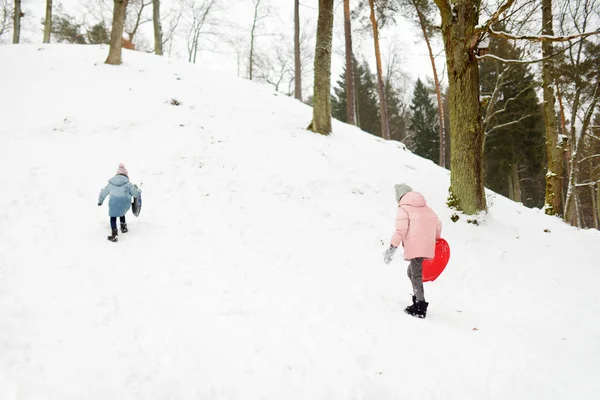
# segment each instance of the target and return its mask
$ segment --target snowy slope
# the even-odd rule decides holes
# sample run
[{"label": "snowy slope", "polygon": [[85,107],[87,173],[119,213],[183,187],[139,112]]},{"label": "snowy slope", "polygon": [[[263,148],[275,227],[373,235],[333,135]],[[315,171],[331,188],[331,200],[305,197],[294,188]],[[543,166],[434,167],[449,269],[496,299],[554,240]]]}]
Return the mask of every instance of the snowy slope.
[{"label": "snowy slope", "polygon": [[[490,213],[478,217],[479,226],[467,223],[465,216],[453,224],[445,202],[450,175],[430,162],[413,155],[396,142],[384,142],[347,125],[334,123],[335,134],[325,138],[306,131],[312,109],[265,87],[215,72],[141,53],[125,52],[122,67],[103,65],[108,50],[102,46],[0,46],[0,387],[0,400],[75,399],[375,399],[596,399],[600,388],[600,295],[597,289],[600,273],[594,251],[600,240],[597,231],[580,231],[490,192]],[[381,262],[395,223],[394,183],[405,181],[423,193],[443,220],[443,235],[453,247],[450,265],[438,280],[425,286],[430,308],[426,321],[403,314],[411,288],[400,253],[389,267]],[[109,232],[107,207],[96,207],[98,193],[121,161],[127,165],[132,180],[144,190],[144,207],[139,218],[128,215],[130,231],[115,244],[105,240]]]}]

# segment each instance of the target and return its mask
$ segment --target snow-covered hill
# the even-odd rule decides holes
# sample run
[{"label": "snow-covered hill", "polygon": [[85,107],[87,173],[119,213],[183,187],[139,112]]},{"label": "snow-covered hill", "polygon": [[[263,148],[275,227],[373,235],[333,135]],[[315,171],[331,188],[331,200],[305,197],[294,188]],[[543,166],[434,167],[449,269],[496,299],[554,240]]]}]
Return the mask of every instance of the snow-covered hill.
[{"label": "snow-covered hill", "polygon": [[[600,238],[597,231],[579,231],[490,192],[490,212],[477,217],[478,227],[462,217],[454,224],[445,203],[450,174],[405,150],[400,143],[382,141],[355,128],[334,122],[334,134],[326,138],[306,131],[312,109],[263,86],[190,65],[140,53],[126,52],[122,67],[103,65],[108,50],[104,47],[19,45],[0,48],[0,400],[79,399],[312,399],[596,399],[600,390],[600,320],[599,263],[595,254]],[[406,182],[423,193],[443,220],[443,235],[452,246],[452,258],[444,274],[424,287],[430,306],[426,320],[413,319],[402,312],[410,298],[410,286],[400,253],[390,266],[381,262],[394,226],[395,207],[393,183]],[[127,165],[132,181],[142,186],[145,204],[139,219],[128,214],[129,230],[116,244],[105,240],[109,232],[107,207],[97,208],[97,195],[121,161]]]}]

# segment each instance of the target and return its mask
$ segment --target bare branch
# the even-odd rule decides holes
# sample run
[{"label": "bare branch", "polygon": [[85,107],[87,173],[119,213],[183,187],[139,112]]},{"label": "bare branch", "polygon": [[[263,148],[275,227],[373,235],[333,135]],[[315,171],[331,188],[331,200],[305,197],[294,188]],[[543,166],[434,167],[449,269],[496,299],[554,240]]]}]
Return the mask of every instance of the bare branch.
[{"label": "bare branch", "polygon": [[487,122],[497,115],[507,111],[508,106],[511,102],[515,100],[524,93],[533,87],[535,85],[529,85],[524,88],[518,93],[513,97],[509,98],[504,105],[504,108],[496,111],[493,113],[487,118],[486,117],[486,122]]},{"label": "bare branch", "polygon": [[543,41],[558,42],[564,42],[579,38],[587,37],[593,35],[600,34],[600,29],[593,31],[577,34],[565,36],[536,35],[512,35],[508,33],[496,31],[490,27],[487,32],[492,35],[498,37],[511,40],[529,40],[543,42]]},{"label": "bare branch", "polygon": [[584,159],[579,160],[580,164],[581,163],[587,160],[600,157],[600,154],[597,154],[589,156],[582,158]]},{"label": "bare branch", "polygon": [[525,115],[516,120],[512,121],[492,127],[492,128],[484,134],[488,135],[492,133],[492,132],[498,129],[504,128],[509,126],[514,125],[526,119],[527,118],[531,117],[531,115]]},{"label": "bare branch", "polygon": [[486,21],[482,27],[478,29],[477,36],[479,36],[479,34],[483,32],[487,32],[490,27],[497,21],[501,14],[505,12],[506,10],[512,6],[515,1],[516,0],[506,0],[506,2],[496,10],[496,12]]},{"label": "bare branch", "polygon": [[505,59],[500,57],[493,54],[488,54],[481,56],[476,55],[475,57],[480,60],[483,59],[493,59],[504,63],[511,64],[528,64],[542,62],[552,58],[561,52],[556,52],[548,56],[540,59],[530,60]]}]

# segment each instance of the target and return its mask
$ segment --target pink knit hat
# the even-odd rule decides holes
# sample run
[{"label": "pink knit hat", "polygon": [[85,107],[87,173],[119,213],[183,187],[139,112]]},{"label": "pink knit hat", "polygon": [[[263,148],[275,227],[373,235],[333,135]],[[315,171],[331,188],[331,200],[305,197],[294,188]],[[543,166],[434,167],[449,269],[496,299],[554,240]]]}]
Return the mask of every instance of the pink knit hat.
[{"label": "pink knit hat", "polygon": [[123,163],[120,163],[116,173],[118,175],[123,175],[128,176],[128,172],[126,168]]}]

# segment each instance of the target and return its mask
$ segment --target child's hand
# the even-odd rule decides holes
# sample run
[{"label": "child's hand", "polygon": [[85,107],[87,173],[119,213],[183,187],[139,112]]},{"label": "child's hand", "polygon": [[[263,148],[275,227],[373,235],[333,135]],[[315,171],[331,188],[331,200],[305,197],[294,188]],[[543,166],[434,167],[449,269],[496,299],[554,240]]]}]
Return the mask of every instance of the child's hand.
[{"label": "child's hand", "polygon": [[386,251],[384,257],[384,262],[385,264],[389,264],[392,260],[395,252],[396,252],[397,249],[398,248],[391,245],[390,246]]}]

